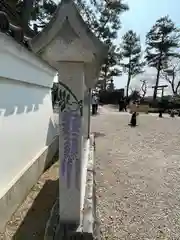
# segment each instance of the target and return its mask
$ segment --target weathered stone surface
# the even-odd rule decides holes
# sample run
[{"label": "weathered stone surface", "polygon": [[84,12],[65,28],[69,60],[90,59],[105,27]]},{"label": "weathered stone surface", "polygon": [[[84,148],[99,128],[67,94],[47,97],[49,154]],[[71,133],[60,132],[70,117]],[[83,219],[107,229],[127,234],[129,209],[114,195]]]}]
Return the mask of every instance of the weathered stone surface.
[{"label": "weathered stone surface", "polygon": [[91,136],[90,143],[90,147],[88,163],[86,186],[84,205],[84,208],[82,214],[82,222],[80,226],[78,226],[75,224],[67,222],[60,222],[59,213],[59,199],[57,199],[52,209],[50,217],[47,223],[45,233],[44,240],[51,240],[49,239],[56,240],[63,239],[76,240],[74,239],[81,240],[85,240],[98,239],[99,233],[99,225],[96,213],[96,192],[95,173],[94,166],[95,168],[94,159],[94,148],[95,144],[93,135]]}]

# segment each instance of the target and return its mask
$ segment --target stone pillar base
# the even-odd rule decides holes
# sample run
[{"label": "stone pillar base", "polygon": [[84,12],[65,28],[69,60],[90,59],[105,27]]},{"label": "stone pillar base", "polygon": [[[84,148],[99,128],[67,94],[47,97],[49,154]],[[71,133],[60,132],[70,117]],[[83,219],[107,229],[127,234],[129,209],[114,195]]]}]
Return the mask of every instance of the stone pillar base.
[{"label": "stone pillar base", "polygon": [[[94,229],[93,227],[93,232],[84,232],[82,227],[82,230],[79,225],[78,227],[77,224],[73,223],[58,222],[58,223],[53,222],[53,219],[51,219],[51,223],[46,230],[45,237],[44,235],[44,240],[100,240],[100,232],[99,223],[96,218],[93,223]],[[53,213],[53,215],[56,215],[56,213]]]},{"label": "stone pillar base", "polygon": [[69,222],[60,222],[59,213],[59,199],[57,199],[52,209],[50,217],[47,223],[45,233],[44,240],[92,240],[96,240],[100,239],[99,228],[99,224],[96,213],[96,189],[95,176],[94,155],[95,145],[94,136],[90,136],[90,148],[88,161],[88,165],[86,179],[86,186],[84,203],[84,207],[81,218],[82,220],[79,226],[75,223]]}]

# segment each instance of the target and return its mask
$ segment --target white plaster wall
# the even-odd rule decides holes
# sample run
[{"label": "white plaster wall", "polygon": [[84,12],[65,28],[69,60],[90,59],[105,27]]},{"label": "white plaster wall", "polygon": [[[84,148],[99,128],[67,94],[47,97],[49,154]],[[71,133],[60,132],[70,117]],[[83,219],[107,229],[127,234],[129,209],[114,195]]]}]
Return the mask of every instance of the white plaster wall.
[{"label": "white plaster wall", "polygon": [[13,39],[1,33],[0,34],[0,106],[0,159],[1,163],[0,174],[0,197],[3,195],[33,162],[36,157],[42,153],[52,141],[57,134],[53,119],[53,112],[52,108],[50,87],[56,74],[55,70],[51,68],[23,47],[15,43]]},{"label": "white plaster wall", "polygon": [[[84,90],[83,109],[83,149],[81,167],[81,203],[80,207],[81,211],[83,210],[84,206],[85,192],[86,186],[87,170],[87,166],[88,162],[89,154],[90,143],[88,129],[89,131],[89,123],[90,125],[89,119],[90,121],[89,114],[89,91],[85,83],[84,84]],[[81,214],[81,221],[83,220],[82,217],[83,217]]]}]

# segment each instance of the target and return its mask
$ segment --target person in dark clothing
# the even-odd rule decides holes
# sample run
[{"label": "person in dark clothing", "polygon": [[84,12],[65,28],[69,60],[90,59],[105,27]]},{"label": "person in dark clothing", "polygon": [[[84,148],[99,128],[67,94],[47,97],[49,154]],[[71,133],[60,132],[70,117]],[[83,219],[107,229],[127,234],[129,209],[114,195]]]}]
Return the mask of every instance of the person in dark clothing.
[{"label": "person in dark clothing", "polygon": [[125,99],[124,101],[124,109],[126,113],[127,111],[127,103]]},{"label": "person in dark clothing", "polygon": [[163,118],[164,106],[163,101],[160,101],[159,104],[159,118]]},{"label": "person in dark clothing", "polygon": [[123,102],[121,98],[118,103],[119,105],[119,111],[120,113],[123,109]]},{"label": "person in dark clothing", "polygon": [[170,115],[173,119],[175,117],[175,113],[174,109],[172,109]]},{"label": "person in dark clothing", "polygon": [[92,115],[95,115],[97,112],[97,102],[95,94],[93,94],[92,97]]},{"label": "person in dark clothing", "polygon": [[92,115],[95,115],[96,113],[96,108],[95,104],[92,104]]},{"label": "person in dark clothing", "polygon": [[118,105],[119,103],[119,112],[122,111],[128,112],[127,111],[127,103],[125,98],[121,98],[123,99],[120,99]]},{"label": "person in dark clothing", "polygon": [[137,125],[137,118],[136,120],[137,116],[137,113],[135,112],[133,112],[131,118],[130,124],[133,128],[134,127]]},{"label": "person in dark clothing", "polygon": [[159,118],[160,118],[164,117],[162,115],[163,112],[162,109],[159,109]]},{"label": "person in dark clothing", "polygon": [[98,111],[98,108],[99,100],[97,95],[95,95],[95,102],[96,102],[95,107],[96,115]]}]

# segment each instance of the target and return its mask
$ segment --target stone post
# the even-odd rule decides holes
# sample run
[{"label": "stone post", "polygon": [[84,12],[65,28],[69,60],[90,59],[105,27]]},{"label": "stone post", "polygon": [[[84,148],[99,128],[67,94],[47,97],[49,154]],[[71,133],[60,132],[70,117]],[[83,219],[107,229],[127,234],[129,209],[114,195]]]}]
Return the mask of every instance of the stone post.
[{"label": "stone post", "polygon": [[90,136],[90,125],[91,111],[91,90],[90,87],[88,92],[89,94],[89,108],[88,111],[89,109],[88,114],[88,139]]},{"label": "stone post", "polygon": [[84,141],[86,141],[89,137],[89,126],[90,122],[89,115],[89,107],[90,109],[89,102],[89,90],[87,87],[84,93],[84,101],[83,114],[84,130],[83,134],[84,136]]},{"label": "stone post", "polygon": [[84,88],[83,90],[84,82],[84,67],[83,63],[69,62],[60,62],[59,65],[59,81],[61,86],[59,94],[60,96],[59,122],[60,136],[59,142],[60,174],[59,180],[60,192],[59,200],[60,202],[60,222],[75,223],[79,224],[80,222],[81,188],[81,165],[83,150],[83,117],[82,119],[83,110]]},{"label": "stone post", "polygon": [[80,15],[77,7],[73,0],[62,0],[50,22],[47,25],[31,42],[31,46],[34,52],[58,71],[60,87],[59,94],[59,146],[60,168],[59,184],[60,186],[59,201],[60,225],[72,225],[76,224],[82,227],[81,220],[84,219],[84,204],[86,196],[86,185],[88,164],[90,148],[90,141],[88,140],[90,119],[88,101],[88,89],[94,86],[99,75],[100,68],[107,55],[108,48],[102,44],[98,38],[90,31]]}]

